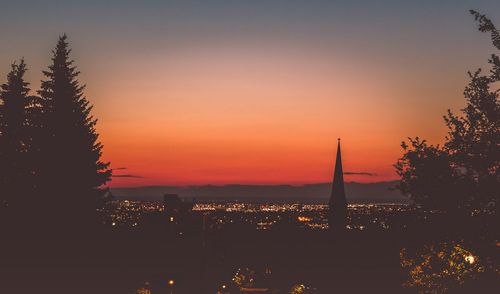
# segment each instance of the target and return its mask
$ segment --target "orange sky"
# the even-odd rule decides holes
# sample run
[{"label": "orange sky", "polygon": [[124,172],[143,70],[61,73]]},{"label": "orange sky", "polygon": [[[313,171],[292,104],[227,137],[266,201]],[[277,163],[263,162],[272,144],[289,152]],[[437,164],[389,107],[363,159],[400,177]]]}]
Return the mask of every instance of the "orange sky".
[{"label": "orange sky", "polygon": [[401,154],[400,142],[409,136],[421,136],[433,143],[440,143],[446,134],[442,116],[450,108],[456,111],[464,105],[463,89],[467,82],[467,71],[482,67],[493,50],[488,35],[479,33],[468,9],[474,8],[489,15],[495,23],[499,23],[500,7],[497,0],[431,1],[289,1],[227,1],[155,0],[133,1],[68,1],[48,0],[44,1],[7,1],[2,8],[8,12],[0,18],[1,41],[0,67],[5,78],[12,61],[24,56],[29,68],[27,76],[34,91],[38,88],[58,36],[67,32],[76,66],[82,73],[79,80],[87,85],[86,95],[94,106],[93,113],[99,120],[97,127],[104,147],[104,159],[111,161],[116,174],[133,176],[112,179],[110,186],[173,185],[243,183],[286,183],[299,184],[331,181],[333,172],[336,138],[342,137],[344,171],[372,173],[377,176],[345,176],[348,181],[372,182],[396,179],[393,165]]},{"label": "orange sky", "polygon": [[[273,50],[246,47],[227,50],[197,50],[178,52],[173,56],[142,59],[138,63],[133,62],[106,81],[105,87],[89,87],[89,95],[97,100],[96,111],[101,119],[99,128],[105,148],[105,158],[113,162],[113,167],[127,167],[116,173],[137,175],[141,178],[114,178],[113,186],[161,184],[292,183],[296,184],[329,181],[331,177],[337,137],[342,137],[345,171],[368,172],[377,176],[345,176],[348,181],[370,182],[395,179],[393,164],[401,153],[399,142],[407,136],[422,134],[435,141],[445,134],[441,116],[451,104],[459,105],[463,82],[435,84],[438,74],[419,73],[416,80],[407,80],[401,76],[402,70],[392,71],[391,64],[384,67],[333,56],[330,61],[294,50]],[[126,90],[117,95],[116,90],[123,86],[126,80]],[[129,72],[137,72],[139,76],[130,76]]]}]

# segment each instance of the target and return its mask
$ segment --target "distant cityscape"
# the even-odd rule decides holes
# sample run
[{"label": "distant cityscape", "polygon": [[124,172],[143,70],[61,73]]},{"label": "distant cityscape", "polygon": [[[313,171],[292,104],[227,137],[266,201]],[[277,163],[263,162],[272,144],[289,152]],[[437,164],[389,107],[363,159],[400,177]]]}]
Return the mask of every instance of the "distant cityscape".
[{"label": "distant cityscape", "polygon": [[[195,203],[192,208],[191,214],[205,217],[207,228],[217,230],[221,229],[240,228],[266,230],[286,226],[291,226],[305,229],[316,230],[328,229],[328,205],[324,204],[276,203],[259,204],[240,202],[207,202]],[[414,221],[423,220],[432,212],[423,213],[418,211],[415,207],[405,204],[394,204],[389,203],[385,204],[348,204],[349,213],[347,229],[352,230],[358,230],[375,229],[379,230],[396,229],[404,229],[408,223],[408,218],[413,218]],[[134,227],[147,225],[148,217],[152,215],[159,214],[164,211],[164,203],[156,201],[113,200],[103,211],[108,225],[120,227]],[[401,222],[401,218],[405,218],[405,222]]]}]

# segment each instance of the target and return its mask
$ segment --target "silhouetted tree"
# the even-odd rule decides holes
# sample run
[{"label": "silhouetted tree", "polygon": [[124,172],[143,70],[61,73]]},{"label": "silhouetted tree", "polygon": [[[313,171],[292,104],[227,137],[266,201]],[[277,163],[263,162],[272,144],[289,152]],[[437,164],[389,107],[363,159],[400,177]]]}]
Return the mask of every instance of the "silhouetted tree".
[{"label": "silhouetted tree", "polygon": [[[500,195],[500,104],[498,90],[491,89],[494,83],[500,80],[500,59],[494,53],[489,60],[492,69],[489,75],[481,75],[480,69],[473,73],[469,73],[470,81],[464,91],[464,95],[467,101],[467,106],[462,110],[463,116],[457,116],[449,110],[445,120],[449,130],[445,146],[452,158],[453,163],[464,170],[464,175],[475,187],[472,196],[476,206],[493,205],[498,202]],[[479,30],[483,32],[490,32],[494,46],[500,50],[500,34],[489,19],[471,9],[471,13],[479,23]]]},{"label": "silhouetted tree", "polygon": [[1,85],[0,104],[0,195],[3,206],[17,206],[22,197],[26,197],[26,194],[33,188],[31,179],[32,171],[28,154],[30,145],[29,130],[30,123],[29,118],[30,109],[33,99],[29,95],[29,84],[24,80],[24,76],[27,70],[25,62],[22,58],[19,64],[13,63],[11,66],[11,70],[7,76],[7,82]]},{"label": "silhouetted tree", "polygon": [[[500,50],[500,32],[496,28],[490,19],[488,18],[484,15],[474,10],[470,10],[469,12],[473,15],[475,19],[479,24],[479,31],[484,32],[490,32],[493,45],[498,49]],[[497,66],[499,65],[497,61]],[[494,53],[493,56],[495,56]]]},{"label": "silhouetted tree", "polygon": [[55,216],[75,221],[89,222],[89,217],[95,219],[97,205],[103,193],[100,187],[108,181],[111,175],[109,164],[101,161],[102,145],[98,140],[98,136],[95,127],[97,121],[91,114],[92,107],[83,94],[84,88],[77,79],[79,73],[69,55],[71,51],[68,47],[67,38],[64,34],[59,40],[53,52],[52,62],[47,71],[43,72],[47,79],[43,81],[39,93],[42,99],[43,115],[44,142],[41,153],[42,162],[40,172],[41,193],[44,206],[51,210]]},{"label": "silhouetted tree", "polygon": [[465,205],[468,194],[467,186],[464,180],[460,175],[460,170],[455,168],[450,159],[450,155],[444,149],[439,146],[428,145],[426,141],[417,137],[414,139],[408,138],[410,145],[404,142],[401,145],[405,153],[398,161],[395,166],[397,171],[401,178],[399,189],[404,193],[411,196],[412,200],[416,203],[428,209],[449,210],[455,210],[461,208]]},{"label": "silhouetted tree", "polygon": [[[415,202],[431,208],[440,203],[438,207],[448,210],[464,208],[488,208],[492,211],[498,212],[500,204],[500,112],[499,91],[492,89],[494,83],[500,81],[500,59],[494,53],[489,60],[492,69],[489,75],[482,75],[480,70],[469,74],[470,81],[463,92],[468,105],[461,110],[463,115],[456,115],[449,110],[444,119],[449,130],[444,147],[428,145],[418,139],[410,139],[411,148],[404,141],[402,146],[406,153],[397,161],[396,169],[401,178],[400,190],[411,196]],[[471,13],[479,23],[479,30],[483,32],[490,32],[493,44],[496,48],[500,50],[500,34],[489,19],[471,9]]]}]

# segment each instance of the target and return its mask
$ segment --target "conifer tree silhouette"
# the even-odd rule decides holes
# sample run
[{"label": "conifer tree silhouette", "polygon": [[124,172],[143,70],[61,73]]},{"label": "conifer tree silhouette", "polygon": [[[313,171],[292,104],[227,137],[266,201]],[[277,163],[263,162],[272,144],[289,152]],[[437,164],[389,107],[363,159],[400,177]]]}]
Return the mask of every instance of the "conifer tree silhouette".
[{"label": "conifer tree silhouette", "polygon": [[31,179],[32,171],[29,158],[29,148],[31,140],[29,139],[30,113],[29,109],[32,104],[33,99],[28,95],[30,90],[29,85],[24,79],[27,68],[23,58],[18,64],[14,63],[11,66],[11,70],[8,74],[6,83],[1,85],[0,104],[0,191],[2,207],[8,206],[13,209],[19,208],[19,203],[30,191],[33,188]]},{"label": "conifer tree silhouette", "polygon": [[43,110],[42,120],[44,138],[41,150],[40,190],[44,203],[44,207],[51,211],[56,223],[64,222],[68,223],[72,222],[85,225],[95,217],[96,207],[103,192],[99,187],[106,183],[110,179],[111,173],[109,163],[101,162],[102,145],[98,140],[98,135],[95,128],[97,120],[91,115],[92,106],[83,94],[85,86],[80,84],[77,78],[79,73],[69,56],[71,51],[68,45],[67,36],[63,35],[59,39],[56,47],[53,51],[52,63],[44,73],[47,79],[42,81],[40,93]]}]

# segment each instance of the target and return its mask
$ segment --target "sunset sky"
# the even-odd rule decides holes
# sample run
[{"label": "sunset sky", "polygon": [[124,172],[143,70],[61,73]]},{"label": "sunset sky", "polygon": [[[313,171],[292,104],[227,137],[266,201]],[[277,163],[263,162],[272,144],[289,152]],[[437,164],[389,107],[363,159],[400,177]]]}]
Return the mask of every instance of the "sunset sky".
[{"label": "sunset sky", "polygon": [[24,56],[30,70],[27,75],[33,90],[38,90],[42,77],[41,70],[46,68],[59,35],[67,32],[76,64],[81,72],[80,80],[87,85],[86,95],[93,104],[106,160],[111,161],[116,174],[130,176],[113,179],[110,186],[174,185],[244,183],[261,184],[282,183],[299,184],[331,181],[337,137],[342,137],[344,171],[371,173],[375,175],[346,175],[346,181],[372,182],[396,179],[396,175],[392,166],[401,154],[400,142],[409,136],[423,136],[433,143],[439,143],[447,133],[441,116],[449,109],[458,110],[464,105],[462,91],[467,82],[467,71],[486,66],[486,60],[494,51],[488,35],[479,33],[468,9],[474,9],[486,14],[500,27],[500,4],[498,0],[482,1],[383,1],[251,0],[159,1],[46,0],[42,1],[2,1],[0,23],[0,75],[3,83],[12,61]]}]

